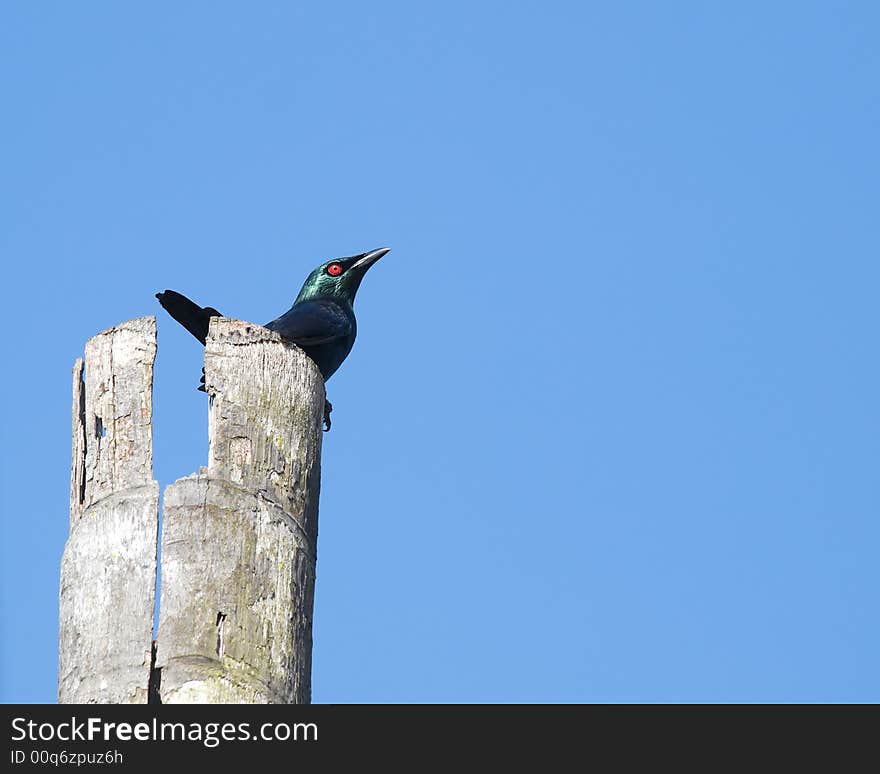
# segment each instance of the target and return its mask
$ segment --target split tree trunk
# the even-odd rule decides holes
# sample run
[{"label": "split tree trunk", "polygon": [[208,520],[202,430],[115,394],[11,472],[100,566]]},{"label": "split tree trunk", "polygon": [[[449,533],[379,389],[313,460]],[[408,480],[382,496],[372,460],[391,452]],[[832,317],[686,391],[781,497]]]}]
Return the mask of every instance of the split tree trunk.
[{"label": "split tree trunk", "polygon": [[59,622],[59,703],[145,703],[151,666],[151,637],[154,606],[159,490],[152,471],[152,383],[156,344],[155,317],[130,320],[87,341],[84,362],[77,359],[73,371],[73,452],[70,501],[70,534],[62,557]]},{"label": "split tree trunk", "polygon": [[311,646],[324,390],[320,372],[304,353],[265,328],[222,318],[212,319],[205,356],[206,388],[211,399],[209,465],[201,472],[173,483],[165,491],[162,551],[162,576],[157,667],[161,669],[162,702],[253,703],[307,703],[310,699]]},{"label": "split tree trunk", "polygon": [[208,467],[167,487],[164,502],[158,642],[151,653],[158,519],[158,486],[152,479],[151,405],[152,367],[155,354],[155,318],[140,318],[98,335],[87,343],[84,387],[81,360],[74,368],[74,459],[71,489],[71,532],[62,562],[59,702],[130,702],[161,701],[171,703],[307,703],[310,699],[311,648],[324,390],[320,372],[302,351],[259,325],[222,318],[212,319],[205,355],[206,385],[210,400]]}]

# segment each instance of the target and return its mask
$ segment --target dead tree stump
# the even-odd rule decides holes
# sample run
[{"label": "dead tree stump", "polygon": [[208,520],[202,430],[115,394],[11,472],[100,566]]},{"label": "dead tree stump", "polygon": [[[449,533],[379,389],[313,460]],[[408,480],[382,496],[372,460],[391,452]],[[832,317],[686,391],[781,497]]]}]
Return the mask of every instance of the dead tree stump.
[{"label": "dead tree stump", "polygon": [[205,354],[206,388],[210,399],[208,466],[166,487],[163,506],[159,630],[151,655],[158,519],[158,486],[152,479],[152,367],[155,354],[155,317],[127,322],[88,341],[83,386],[81,360],[74,368],[73,471],[71,489],[71,532],[62,563],[59,701],[203,703],[307,703],[310,699],[311,650],[324,389],[320,371],[300,349],[259,325],[223,318],[212,318]]},{"label": "dead tree stump", "polygon": [[157,340],[154,316],[127,321],[90,339],[85,346],[85,363],[77,359],[73,371],[73,452],[70,501],[70,534],[62,557],[59,632],[59,703],[146,703],[151,664],[151,646],[155,588],[159,490],[152,471],[152,382]]}]

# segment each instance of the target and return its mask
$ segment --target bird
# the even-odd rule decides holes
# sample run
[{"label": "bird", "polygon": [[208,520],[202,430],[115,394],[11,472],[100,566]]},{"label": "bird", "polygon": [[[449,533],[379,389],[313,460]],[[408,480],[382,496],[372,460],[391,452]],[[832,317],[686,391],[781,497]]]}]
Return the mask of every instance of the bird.
[{"label": "bird", "polygon": [[[353,256],[331,259],[318,266],[308,275],[289,310],[263,326],[278,333],[282,338],[295,344],[314,362],[326,381],[337,371],[352,349],[357,334],[357,325],[353,305],[356,294],[368,269],[389,252],[390,248],[383,247]],[[167,289],[155,295],[161,306],[179,323],[204,345],[206,341],[211,317],[224,316],[211,306],[201,307],[181,293]],[[333,405],[325,399],[324,422],[325,433],[331,428],[330,414]],[[203,370],[201,390],[205,391]]]}]

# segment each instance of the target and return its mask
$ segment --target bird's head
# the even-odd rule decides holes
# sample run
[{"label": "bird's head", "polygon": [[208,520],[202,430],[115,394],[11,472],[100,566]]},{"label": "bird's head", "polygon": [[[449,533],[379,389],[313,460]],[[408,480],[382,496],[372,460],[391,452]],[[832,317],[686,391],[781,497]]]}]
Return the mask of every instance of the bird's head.
[{"label": "bird's head", "polygon": [[305,281],[297,297],[296,302],[315,299],[335,299],[353,304],[356,293],[367,270],[390,250],[389,248],[380,248],[365,253],[349,257],[332,259],[322,264],[312,271]]}]

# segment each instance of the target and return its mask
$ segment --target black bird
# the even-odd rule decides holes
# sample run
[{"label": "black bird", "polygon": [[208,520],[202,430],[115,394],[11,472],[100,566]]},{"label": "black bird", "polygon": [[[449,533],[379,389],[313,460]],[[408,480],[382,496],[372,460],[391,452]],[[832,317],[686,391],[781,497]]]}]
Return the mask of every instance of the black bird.
[{"label": "black bird", "polygon": [[[282,337],[296,344],[314,361],[326,382],[340,366],[351,350],[355,340],[357,328],[353,305],[356,293],[367,270],[388,252],[390,248],[380,248],[363,254],[327,261],[312,271],[305,281],[291,308],[282,315],[264,326],[279,333]],[[210,317],[223,315],[212,307],[200,307],[185,296],[171,289],[155,295],[164,309],[204,345],[206,341]],[[333,405],[326,401],[324,418],[325,431],[330,429],[330,414]]]}]

